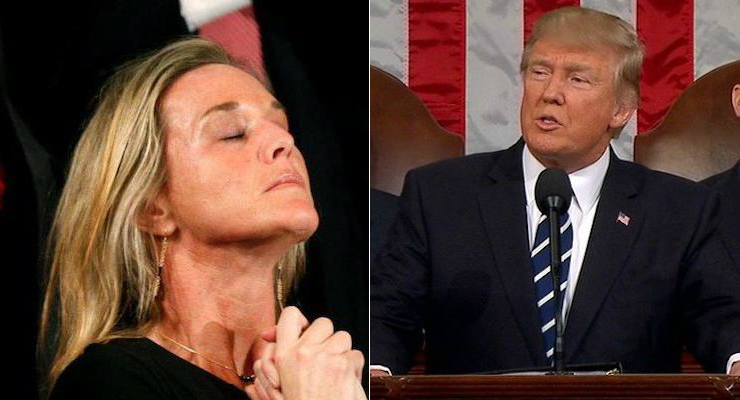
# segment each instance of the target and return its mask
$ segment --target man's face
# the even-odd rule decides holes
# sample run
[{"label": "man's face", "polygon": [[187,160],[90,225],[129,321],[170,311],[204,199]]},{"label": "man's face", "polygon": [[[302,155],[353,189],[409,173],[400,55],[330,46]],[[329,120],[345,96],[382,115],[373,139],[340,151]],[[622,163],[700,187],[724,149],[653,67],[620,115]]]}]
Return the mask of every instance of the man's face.
[{"label": "man's face", "polygon": [[546,167],[559,167],[570,173],[592,164],[603,154],[611,138],[610,129],[624,126],[635,108],[618,102],[614,77],[617,57],[611,50],[597,51],[561,45],[555,40],[541,39],[533,46],[528,67],[523,71],[524,89],[521,111],[521,126],[524,139],[532,154]]}]

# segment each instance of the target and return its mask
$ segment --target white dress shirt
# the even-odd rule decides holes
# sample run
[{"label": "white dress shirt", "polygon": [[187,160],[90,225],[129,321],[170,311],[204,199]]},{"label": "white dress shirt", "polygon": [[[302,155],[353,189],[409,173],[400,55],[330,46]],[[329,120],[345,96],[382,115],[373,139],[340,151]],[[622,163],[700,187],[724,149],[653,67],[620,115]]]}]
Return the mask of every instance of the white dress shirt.
[{"label": "white dress shirt", "polygon": [[[597,161],[590,165],[568,175],[573,189],[574,195],[568,210],[572,225],[573,235],[573,243],[568,276],[566,293],[563,302],[563,321],[566,322],[569,308],[572,302],[591,231],[602,185],[609,165],[610,157],[608,148]],[[529,247],[532,251],[539,220],[542,214],[537,206],[535,196],[535,187],[537,179],[545,167],[532,155],[527,146],[524,146],[522,157],[526,207],[528,219]]]}]

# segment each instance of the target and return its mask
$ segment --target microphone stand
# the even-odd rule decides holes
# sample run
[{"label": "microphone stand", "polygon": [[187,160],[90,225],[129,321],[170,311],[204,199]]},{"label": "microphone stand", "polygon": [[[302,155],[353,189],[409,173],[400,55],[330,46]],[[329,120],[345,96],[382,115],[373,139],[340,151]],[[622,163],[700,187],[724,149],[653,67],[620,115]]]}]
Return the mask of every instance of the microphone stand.
[{"label": "microphone stand", "polygon": [[555,304],[555,320],[556,336],[554,348],[554,374],[566,374],[563,361],[564,355],[564,331],[562,315],[562,297],[560,288],[561,276],[561,271],[560,239],[559,208],[554,203],[561,198],[553,196],[548,199],[550,204],[549,211],[551,262],[554,300]]}]

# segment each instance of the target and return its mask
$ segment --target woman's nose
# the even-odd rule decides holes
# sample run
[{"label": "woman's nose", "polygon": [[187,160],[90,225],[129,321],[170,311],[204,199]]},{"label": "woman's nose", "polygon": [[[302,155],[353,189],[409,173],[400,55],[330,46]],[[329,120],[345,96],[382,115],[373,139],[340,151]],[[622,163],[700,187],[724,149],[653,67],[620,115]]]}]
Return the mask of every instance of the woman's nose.
[{"label": "woman's nose", "polygon": [[293,136],[285,129],[281,126],[270,122],[266,122],[266,130],[268,130],[264,143],[262,147],[261,156],[262,160],[267,163],[271,163],[282,157],[288,158],[294,150],[295,146]]}]

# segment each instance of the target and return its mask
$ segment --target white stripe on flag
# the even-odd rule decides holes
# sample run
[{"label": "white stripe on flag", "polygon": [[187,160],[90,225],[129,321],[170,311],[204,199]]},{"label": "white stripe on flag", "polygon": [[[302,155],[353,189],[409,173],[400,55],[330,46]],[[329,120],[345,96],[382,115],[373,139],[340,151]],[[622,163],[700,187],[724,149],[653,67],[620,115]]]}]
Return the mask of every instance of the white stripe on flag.
[{"label": "white stripe on flag", "polygon": [[371,64],[393,75],[408,85],[408,6],[406,0],[372,0],[370,4],[370,52]]},{"label": "white stripe on flag", "polygon": [[[694,69],[695,79],[719,66],[736,60],[740,58],[740,3],[736,0],[694,0],[694,51],[695,65]],[[728,93],[727,97],[730,102],[730,94]]]},{"label": "white stripe on flag", "polygon": [[519,109],[521,94],[521,81],[519,71],[519,63],[522,50],[523,20],[523,2],[506,0],[479,1],[469,0],[467,4],[468,48],[466,85],[467,87],[466,154],[506,149],[520,138]]},{"label": "white stripe on flag", "polygon": [[549,358],[553,356],[554,352],[554,348],[550,348],[546,353],[546,357]]},{"label": "white stripe on flag", "polygon": [[581,6],[591,8],[614,15],[630,23],[634,26],[636,21],[635,12],[636,7],[635,0],[580,0]]},{"label": "white stripe on flag", "polygon": [[[636,0],[581,0],[581,6],[588,7],[615,15],[630,23],[635,27],[636,21]],[[637,118],[634,114],[617,139],[612,139],[611,144],[617,156],[621,159],[631,161],[633,160],[634,146],[634,139],[637,133]]]}]

